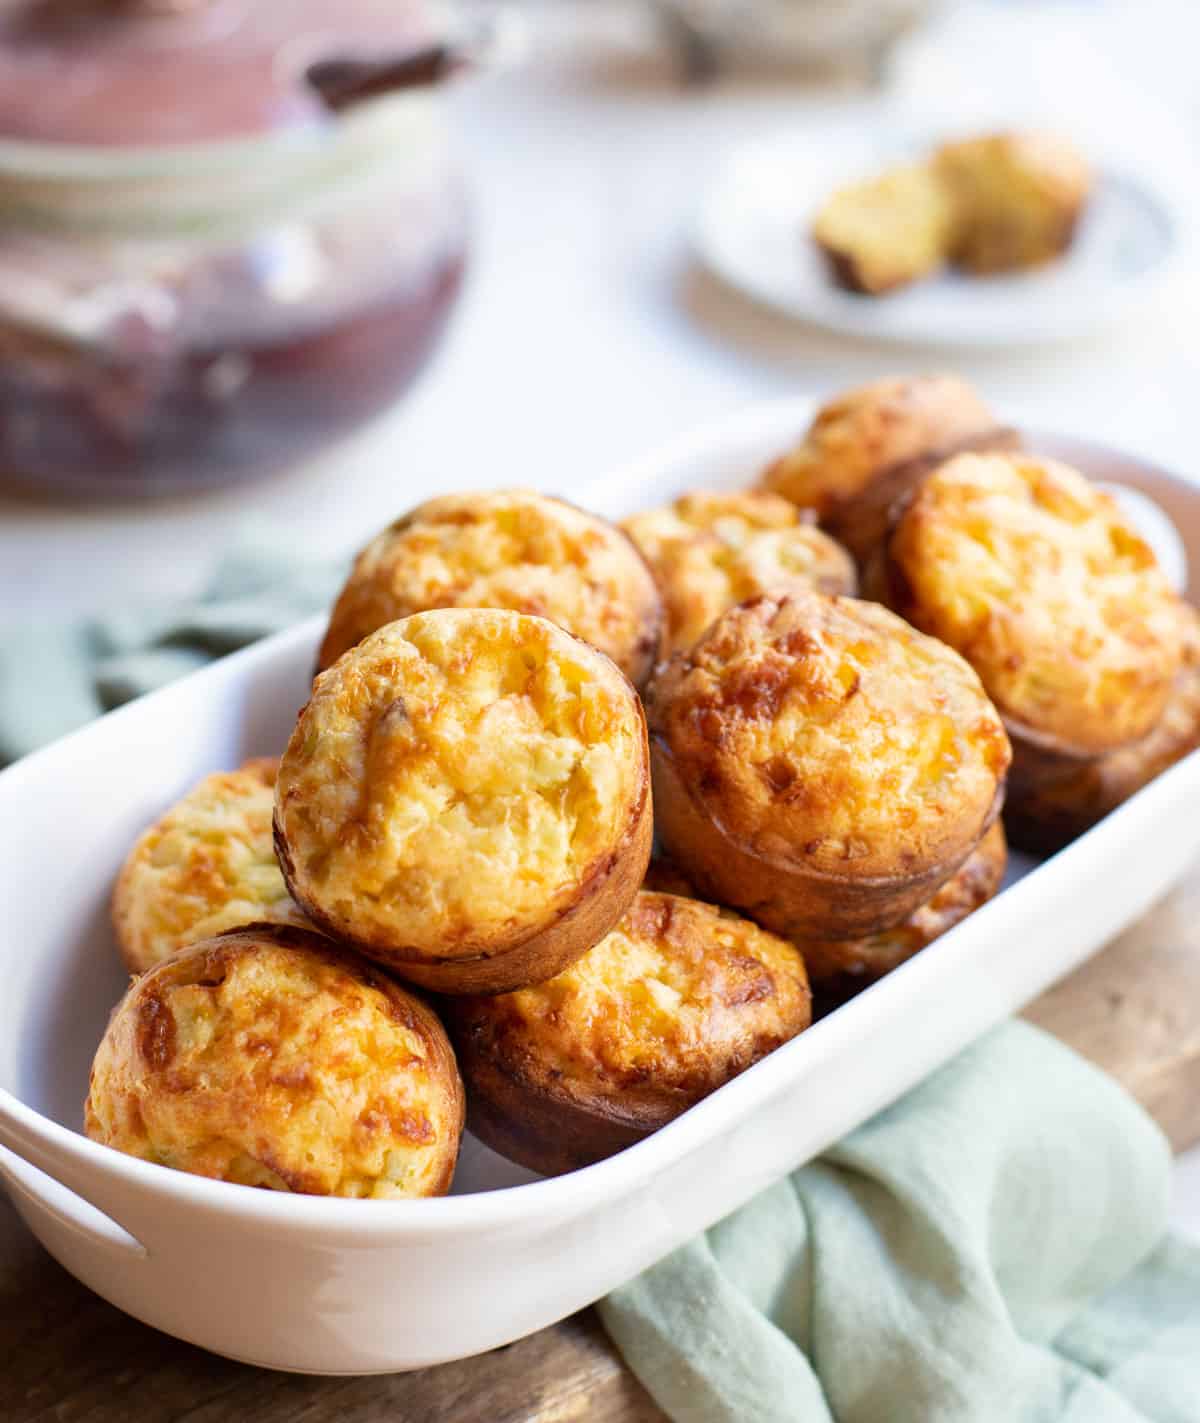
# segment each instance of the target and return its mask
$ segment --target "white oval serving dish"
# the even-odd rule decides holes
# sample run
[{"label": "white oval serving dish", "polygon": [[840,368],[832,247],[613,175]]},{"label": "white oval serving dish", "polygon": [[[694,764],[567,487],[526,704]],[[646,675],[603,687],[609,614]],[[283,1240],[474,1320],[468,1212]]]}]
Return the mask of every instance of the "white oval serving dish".
[{"label": "white oval serving dish", "polygon": [[[415,1368],[486,1350],[534,1331],[594,1300],[831,1143],[1087,956],[1138,915],[1184,871],[1197,851],[1200,752],[1174,768],[1071,847],[1030,872],[936,944],[645,1141],[609,1160],[557,1179],[539,1180],[468,1139],[452,1196],[411,1202],[360,1202],[264,1192],[173,1172],[93,1144],[79,1132],[89,1061],[124,982],[108,926],[107,903],[113,876],[136,833],[205,772],[280,749],[305,696],[320,626],[316,620],[244,651],[118,711],[0,774],[3,997],[0,1001],[0,1168],[23,1219],[62,1265],[119,1308],[170,1333],[226,1355],[264,1365],[312,1372],[363,1373]],[[572,497],[612,515],[664,499],[688,486],[740,486],[808,423],[810,400],[762,405],[695,434]],[[1182,533],[1191,569],[1200,569],[1200,490],[1137,461],[1048,436],[1043,442],[1102,477],[1149,494]]]}]

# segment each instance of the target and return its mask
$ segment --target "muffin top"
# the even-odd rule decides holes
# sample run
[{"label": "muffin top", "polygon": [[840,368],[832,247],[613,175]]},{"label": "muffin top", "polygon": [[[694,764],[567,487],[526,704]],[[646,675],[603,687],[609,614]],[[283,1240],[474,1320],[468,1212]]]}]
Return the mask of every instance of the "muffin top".
[{"label": "muffin top", "polygon": [[193,945],[136,980],[114,1014],[95,1060],[86,1110],[87,1135],[129,1154],[185,1171],[238,1183],[300,1193],[384,1199],[444,1193],[450,1184],[463,1122],[463,1094],[449,1041],[432,1010],[400,986],[318,935],[288,928],[258,926]]},{"label": "muffin top", "polygon": [[1038,744],[1076,754],[1100,754],[1145,735],[1161,715],[1181,660],[1181,626],[1175,597],[1150,548],[1125,519],[1113,500],[1068,466],[1049,460],[1000,455],[959,455],[928,477],[894,526],[888,542],[888,600],[913,623],[959,650],[972,664],[1010,727]]},{"label": "muffin top", "polygon": [[654,661],[661,632],[662,608],[651,573],[629,539],[611,524],[561,501],[525,489],[450,495],[429,500],[381,533],[361,552],[334,607],[318,661],[319,669],[328,667],[343,653],[381,625],[418,612],[445,607],[505,608],[547,618],[606,652],[636,684],[645,679]]},{"label": "muffin top", "polygon": [[856,497],[883,471],[934,452],[946,453],[997,427],[995,417],[968,383],[952,375],[927,375],[908,378],[890,378],[849,390],[821,406],[801,443],[775,461],[764,473],[763,485],[801,506],[814,508],[822,517],[841,502]]},{"label": "muffin top", "polygon": [[726,493],[695,491],[682,495],[669,506],[634,515],[621,525],[645,555],[659,584],[667,614],[666,651],[689,647],[719,615],[735,604],[765,592],[812,586],[829,593],[853,593],[857,582],[853,561],[843,548],[804,519],[799,510],[787,500],[763,490]]},{"label": "muffin top", "polygon": [[517,942],[558,919],[592,878],[603,873],[642,815],[648,793],[646,731],[638,696],[608,657],[544,619],[501,610],[445,609],[412,616],[376,631],[317,679],[281,762],[276,795],[276,827],[280,853],[292,891],[321,925],[363,946],[415,957],[463,958]]},{"label": "muffin top", "polygon": [[456,1016],[487,1037],[487,1055],[521,1077],[535,1058],[537,1076],[552,1080],[555,1092],[588,1100],[609,1098],[615,1106],[662,1106],[671,1114],[708,1093],[809,1024],[810,996],[803,960],[791,945],[744,919],[695,900],[641,890],[619,925],[566,971],[544,983],[496,998],[456,1000]]},{"label": "muffin top", "polygon": [[131,972],[142,973],[188,944],[252,922],[311,925],[286,889],[271,839],[277,759],[261,758],[246,762],[240,769],[208,775],[138,839],[126,860],[114,889],[112,915],[121,953]]},{"label": "muffin top", "polygon": [[651,687],[647,705],[652,733],[693,799],[729,840],[763,860],[826,875],[866,879],[923,873],[974,842],[994,815],[1011,754],[1003,728],[975,673],[957,654],[876,604],[800,591],[783,597],[766,596],[728,611],[689,653],[677,655]]},{"label": "muffin top", "polygon": [[1091,166],[1076,146],[1059,135],[1037,130],[1011,130],[948,142],[935,150],[934,165],[940,178],[951,185],[952,193],[957,182],[966,179],[972,180],[968,198],[985,202],[988,197],[1032,200],[1036,196],[1059,205],[1073,206],[1083,201],[1092,186]]}]

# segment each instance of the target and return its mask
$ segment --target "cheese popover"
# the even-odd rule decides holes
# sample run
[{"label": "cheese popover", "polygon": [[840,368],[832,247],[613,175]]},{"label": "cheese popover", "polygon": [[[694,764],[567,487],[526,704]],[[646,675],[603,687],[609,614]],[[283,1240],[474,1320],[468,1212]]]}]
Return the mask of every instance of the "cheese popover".
[{"label": "cheese popover", "polygon": [[823,204],[812,223],[812,237],[827,257],[835,282],[850,290],[876,296],[911,283],[943,267],[952,237],[954,209],[951,197],[930,164],[918,163],[896,167],[873,177],[838,188]]},{"label": "cheese popover", "polygon": [[384,1199],[444,1194],[450,1186],[463,1126],[464,1097],[452,1050],[439,1020],[427,1005],[363,961],[337,951],[320,935],[287,927],[258,925],[195,944],[134,980],[113,1015],[94,1060],[85,1114],[87,1136],[123,1152],[169,1167],[239,1184],[307,1194]]},{"label": "cheese popover", "polygon": [[762,489],[727,493],[693,491],[680,496],[670,506],[646,511],[626,519],[622,526],[642,552],[655,575],[666,609],[665,653],[690,646],[728,607],[764,592],[814,586],[823,592],[853,594],[856,588],[856,568],[847,552],[813,525],[789,501]]},{"label": "cheese popover", "polygon": [[[860,939],[834,940],[807,939],[797,942],[810,980],[816,983],[835,978],[857,979],[864,984],[884,975],[959,923],[999,891],[1007,863],[1007,846],[1003,824],[997,818],[959,869],[923,904],[897,926]],[[694,898],[698,891],[674,862],[660,858],[652,860],[642,888]]]},{"label": "cheese popover", "polygon": [[814,509],[824,527],[849,548],[861,565],[878,546],[886,532],[888,511],[896,500],[916,485],[929,470],[951,454],[967,448],[1011,448],[1018,439],[1013,431],[1003,428],[975,390],[957,376],[936,374],[882,380],[846,391],[822,405],[801,442],[770,464],[762,478],[764,486],[802,507]]},{"label": "cheese popover", "polygon": [[1082,761],[1048,758],[1027,775],[1025,763],[1032,758],[1022,757],[1021,775],[1013,777],[1010,801],[1004,812],[1014,843],[1033,853],[1051,854],[1085,832],[1165,770],[1200,747],[1200,615],[1194,607],[1181,601],[1178,606],[1183,624],[1183,665],[1160,719],[1144,739],[1102,757]]},{"label": "cheese popover", "polygon": [[727,612],[687,653],[677,654],[652,682],[646,703],[651,730],[656,826],[665,851],[696,883],[704,897],[740,908],[773,931],[795,940],[856,938],[897,925],[927,900],[969,855],[999,810],[1011,751],[1002,724],[971,667],[950,648],[918,632],[879,605],[806,591],[752,600]]},{"label": "cheese popover", "polygon": [[896,519],[887,541],[886,589],[889,603],[916,626],[956,648],[974,666],[1014,737],[1050,752],[1076,756],[1097,756],[1144,737],[1161,717],[1181,662],[1181,628],[1175,597],[1152,552],[1111,499],[1066,464],[1023,456],[964,454],[931,473]]},{"label": "cheese popover", "polygon": [[960,923],[999,891],[1007,864],[1007,845],[1002,822],[997,818],[964,863],[930,898],[897,926],[863,938],[837,941],[807,939],[797,943],[813,982],[844,977],[866,983],[883,976]]},{"label": "cheese popover", "polygon": [[444,607],[504,608],[548,618],[607,653],[637,686],[647,677],[656,657],[662,628],[662,606],[652,575],[628,537],[608,522],[560,500],[523,489],[445,495],[422,504],[382,532],[362,550],[336,602],[318,657],[318,671],[327,668],[345,651],[384,624],[418,612]]},{"label": "cheese popover", "polygon": [[111,917],[122,958],[133,974],[144,972],[188,944],[249,923],[270,922],[312,927],[287,891],[271,839],[277,759],[261,758],[247,761],[240,769],[210,774],[139,837],[126,860],[114,888]]},{"label": "cheese popover", "polygon": [[932,163],[953,205],[953,231],[948,250],[953,262],[976,275],[1034,266],[1058,255],[1069,247],[1093,183],[1088,163],[1073,145],[1060,137],[1044,133],[1015,131],[997,133],[945,144],[937,150]]},{"label": "cheese popover", "polygon": [[802,957],[793,947],[746,920],[690,899],[641,891],[616,928],[565,972],[542,984],[501,996],[461,998],[449,1005],[449,1022],[467,1085],[470,1128],[493,1149],[544,1174],[562,1173],[601,1159],[645,1137],[809,1025],[812,1002]]},{"label": "cheese popover", "polygon": [[446,992],[501,992],[552,976],[593,945],[620,918],[641,881],[649,857],[652,823],[645,721],[638,696],[605,654],[545,619],[504,610],[444,609],[414,615],[377,630],[317,678],[281,762],[276,790],[276,842],[285,877],[294,896],[317,924],[413,981]]}]

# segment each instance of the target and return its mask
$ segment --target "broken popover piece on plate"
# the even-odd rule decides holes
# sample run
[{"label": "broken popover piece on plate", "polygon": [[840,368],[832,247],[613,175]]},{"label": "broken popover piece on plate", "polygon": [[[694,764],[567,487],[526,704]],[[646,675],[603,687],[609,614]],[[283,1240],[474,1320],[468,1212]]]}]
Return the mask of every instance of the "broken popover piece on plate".
[{"label": "broken popover piece on plate", "polygon": [[858,938],[898,925],[937,891],[968,857],[1000,810],[1010,755],[1008,737],[977,676],[957,653],[875,604],[807,591],[755,599],[728,611],[687,653],[677,654],[652,682],[647,699],[657,828],[665,851],[696,884],[703,897],[739,908],[775,932],[793,940]]},{"label": "broken popover piece on plate", "polygon": [[1052,460],[1021,455],[963,454],[937,468],[893,515],[883,569],[886,601],[911,623],[954,648],[973,665],[1004,720],[1019,755],[1026,745],[1043,758],[1094,758],[1141,740],[1160,721],[1181,667],[1183,631],[1176,596],[1148,544],[1125,518],[1115,501],[1072,468]]},{"label": "broken popover piece on plate", "polygon": [[812,238],[825,255],[836,283],[846,289],[870,295],[881,295],[938,271],[944,264],[953,234],[954,206],[950,195],[930,163],[903,164],[838,188],[824,202],[812,222]]},{"label": "broken popover piece on plate", "polygon": [[657,657],[663,618],[660,598],[651,572],[629,538],[612,524],[561,500],[527,490],[513,489],[448,495],[425,502],[384,530],[361,551],[332,611],[329,626],[318,655],[318,671],[329,667],[343,652],[386,623],[420,612],[443,607],[502,608],[545,617],[604,651],[637,686],[645,680]]},{"label": "broken popover piece on plate", "polygon": [[622,525],[647,559],[662,594],[666,612],[664,654],[691,646],[714,620],[734,604],[766,592],[815,587],[826,593],[854,594],[858,577],[850,555],[788,500],[762,489],[736,492],[691,491],[680,496],[671,505],[630,516]]},{"label": "broken popover piece on plate", "polygon": [[406,978],[442,992],[502,992],[552,977],[615,925],[639,886],[651,851],[652,819],[645,718],[636,692],[609,657],[545,619],[503,610],[445,609],[415,615],[377,630],[317,678],[281,761],[276,790],[276,845],[287,884],[316,924]]},{"label": "broken popover piece on plate", "polygon": [[812,1000],[802,957],[792,946],[745,919],[690,899],[642,890],[616,928],[562,974],[538,985],[500,996],[459,998],[447,1005],[448,1023],[467,1085],[470,1129],[497,1152],[544,1174],[559,1174],[604,1158],[650,1134],[809,1025]]},{"label": "broken popover piece on plate", "polygon": [[132,973],[142,973],[189,944],[250,923],[267,922],[313,927],[286,889],[273,846],[272,825],[277,758],[248,760],[240,769],[208,775],[141,835],[129,853],[115,885],[112,902],[112,922],[122,957]]},{"label": "broken popover piece on plate", "polygon": [[843,392],[821,406],[801,440],[767,467],[761,483],[801,507],[814,510],[823,526],[852,552],[861,565],[867,561],[883,539],[890,507],[936,465],[961,449],[1014,449],[1020,441],[1015,431],[1002,426],[974,389],[958,376],[937,374],[885,379]]},{"label": "broken popover piece on plate", "polygon": [[341,950],[318,934],[276,925],[255,925],[191,946],[134,980],[112,1017],[94,1060],[85,1112],[86,1135],[118,1150],[165,1166],[242,1185],[316,1195],[385,1199],[442,1195],[450,1188],[463,1126],[464,1096],[452,1049],[437,1015],[424,1002],[362,960]]}]

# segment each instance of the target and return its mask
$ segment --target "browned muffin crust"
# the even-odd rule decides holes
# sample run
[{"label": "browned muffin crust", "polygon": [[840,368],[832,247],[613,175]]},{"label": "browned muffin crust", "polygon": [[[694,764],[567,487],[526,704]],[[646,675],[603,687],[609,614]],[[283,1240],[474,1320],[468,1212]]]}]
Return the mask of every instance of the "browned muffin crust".
[{"label": "browned muffin crust", "polygon": [[468,1088],[470,1129],[495,1150],[544,1174],[558,1174],[599,1160],[650,1134],[806,1027],[812,1014],[803,958],[790,945],[741,918],[689,899],[642,891],[618,926],[566,972],[543,984],[507,995],[456,999],[446,1007]]},{"label": "browned muffin crust", "polygon": [[211,773],[142,834],[129,853],[114,887],[111,909],[114,930],[122,958],[132,973],[142,973],[187,945],[254,921],[312,927],[287,890],[275,856],[271,833],[277,758],[251,759],[235,770]]},{"label": "browned muffin crust", "polygon": [[1003,825],[997,819],[955,874],[924,904],[896,927],[861,939],[837,941],[805,940],[798,943],[811,979],[815,982],[844,976],[864,984],[883,976],[956,926],[995,895],[1001,887],[1007,862],[1007,847]]},{"label": "browned muffin crust", "polygon": [[1015,768],[1004,816],[1014,845],[1035,854],[1052,854],[1088,830],[1167,769],[1200,747],[1200,614],[1189,604],[1180,604],[1185,627],[1184,664],[1160,721],[1143,740],[1103,757],[1082,761],[1023,756]]},{"label": "browned muffin crust", "polygon": [[625,677],[603,653],[544,619],[503,610],[442,608],[392,623],[372,634],[317,679],[281,762],[276,791],[276,843],[286,882],[315,923],[411,981],[444,992],[502,992],[552,976],[601,938],[621,916],[638,888],[649,857],[652,823],[645,721],[640,701]]},{"label": "browned muffin crust", "polygon": [[129,1154],[183,1171],[245,1185],[308,1194],[385,1199],[445,1194],[451,1183],[463,1126],[464,1097],[451,1046],[437,1017],[426,1004],[368,964],[311,932],[274,925],[256,925],[193,945],[136,979],[117,1008],[94,1060],[85,1115],[87,1136]]},{"label": "browned muffin crust", "polygon": [[792,939],[853,939],[897,925],[934,894],[968,856],[1000,809],[1010,750],[1000,721],[971,668],[952,650],[916,631],[878,605],[811,592],[753,600],[726,613],[689,653],[677,655],[654,680],[647,696],[657,829],[666,853],[693,879],[705,898],[739,907],[770,929]]},{"label": "browned muffin crust", "polygon": [[634,544],[615,526],[562,500],[521,488],[447,495],[427,501],[383,531],[362,550],[334,606],[318,658],[317,671],[326,669],[344,652],[384,624],[419,612],[446,607],[500,608],[545,617],[607,653],[637,686],[645,680],[657,657],[664,615],[654,579]]},{"label": "browned muffin crust", "polygon": [[1143,738],[1161,717],[1180,666],[1182,641],[1175,597],[1151,550],[1112,500],[1067,465],[1030,456],[966,454],[952,459],[930,474],[907,503],[894,510],[886,547],[886,601],[909,621],[958,650],[976,668],[1021,754],[1026,746],[1052,756],[1092,758]]},{"label": "browned muffin crust", "polygon": [[622,525],[646,558],[662,592],[667,620],[664,654],[689,647],[729,606],[761,594],[814,586],[825,593],[855,594],[857,580],[854,564],[846,550],[812,524],[812,512],[800,510],[789,501],[762,489],[732,492],[690,491],[668,505],[629,517]]},{"label": "browned muffin crust", "polygon": [[[861,986],[886,974],[962,921],[1000,890],[1007,863],[1007,846],[1003,824],[997,818],[959,870],[927,901],[896,927],[861,939],[836,941],[810,939],[796,942],[814,986],[836,978]],[[643,888],[680,896],[697,897],[695,886],[673,862],[662,858],[651,861]]]},{"label": "browned muffin crust", "polygon": [[959,377],[939,374],[887,379],[846,391],[821,407],[800,443],[774,461],[763,474],[763,485],[802,507],[815,509],[823,526],[850,550],[862,566],[885,536],[889,509],[933,468],[952,455],[965,450],[1018,449],[1019,437],[1014,430],[1002,427],[974,389]]}]

